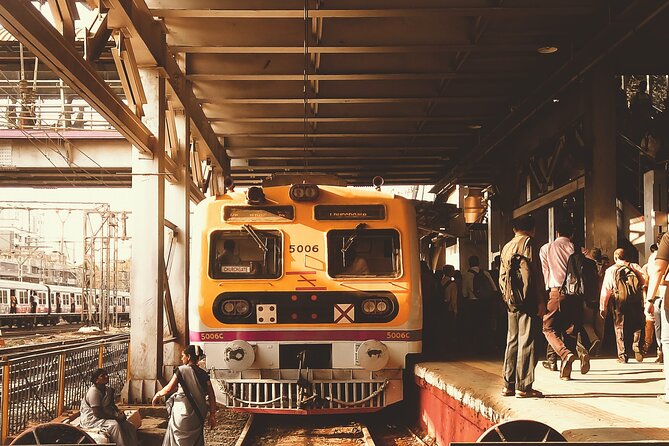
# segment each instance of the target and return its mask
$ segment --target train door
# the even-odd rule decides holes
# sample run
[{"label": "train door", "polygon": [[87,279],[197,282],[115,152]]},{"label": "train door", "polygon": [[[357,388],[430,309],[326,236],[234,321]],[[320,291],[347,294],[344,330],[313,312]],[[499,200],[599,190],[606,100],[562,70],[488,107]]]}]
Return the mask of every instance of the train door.
[{"label": "train door", "polygon": [[29,304],[29,299],[28,290],[22,289],[18,289],[16,290],[18,302],[18,306],[17,313],[27,313],[30,311]]},{"label": "train door", "polygon": [[10,300],[9,289],[0,289],[0,314],[8,314],[9,312]]}]

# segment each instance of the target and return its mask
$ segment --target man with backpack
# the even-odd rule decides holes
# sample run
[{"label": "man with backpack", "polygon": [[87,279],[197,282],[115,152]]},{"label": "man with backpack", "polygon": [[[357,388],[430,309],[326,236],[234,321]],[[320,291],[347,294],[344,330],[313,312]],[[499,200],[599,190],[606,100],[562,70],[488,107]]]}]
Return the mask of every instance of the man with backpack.
[{"label": "man with backpack", "polygon": [[645,288],[646,278],[639,264],[629,262],[624,248],[619,248],[614,251],[614,264],[606,270],[600,296],[600,314],[602,318],[606,319],[610,301],[613,296],[612,309],[618,359],[619,363],[627,363],[629,356],[630,348],[638,362],[642,362],[646,349],[642,332],[644,327],[643,302],[642,288]]},{"label": "man with backpack", "polygon": [[541,324],[541,319],[546,310],[544,281],[542,276],[538,253],[533,238],[535,231],[535,220],[529,215],[517,219],[513,222],[514,238],[503,247],[501,254],[499,284],[508,312],[508,324],[507,341],[503,369],[504,386],[502,390],[502,396],[510,396],[514,395],[518,398],[543,397],[541,392],[533,388],[534,371],[537,361],[535,347]]},{"label": "man with backpack", "polygon": [[[566,219],[557,224],[557,237],[553,242],[545,244],[541,249],[540,254],[543,273],[546,286],[549,291],[549,297],[547,305],[547,312],[543,319],[543,332],[548,342],[557,355],[561,358],[560,379],[565,380],[571,380],[572,363],[576,360],[577,335],[580,330],[580,322],[582,318],[582,308],[581,299],[574,295],[566,294],[562,287],[566,279],[568,261],[574,252],[574,247],[571,241],[574,231],[572,223]],[[580,355],[581,367],[581,373],[586,374],[589,370],[589,355],[586,351]]]}]

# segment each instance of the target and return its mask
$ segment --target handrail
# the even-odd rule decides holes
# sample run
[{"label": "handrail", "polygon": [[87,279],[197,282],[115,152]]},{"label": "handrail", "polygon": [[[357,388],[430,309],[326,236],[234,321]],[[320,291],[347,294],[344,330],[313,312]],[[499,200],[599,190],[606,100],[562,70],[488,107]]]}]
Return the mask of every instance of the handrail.
[{"label": "handrail", "polygon": [[129,338],[124,334],[107,339],[89,342],[59,350],[18,357],[2,361],[0,368],[0,380],[2,392],[0,392],[0,406],[2,410],[0,421],[0,444],[5,444],[8,438],[21,432],[29,423],[46,422],[68,410],[77,408],[90,385],[90,373],[98,367],[104,368],[110,376],[110,384],[117,392],[121,390],[127,378]]}]

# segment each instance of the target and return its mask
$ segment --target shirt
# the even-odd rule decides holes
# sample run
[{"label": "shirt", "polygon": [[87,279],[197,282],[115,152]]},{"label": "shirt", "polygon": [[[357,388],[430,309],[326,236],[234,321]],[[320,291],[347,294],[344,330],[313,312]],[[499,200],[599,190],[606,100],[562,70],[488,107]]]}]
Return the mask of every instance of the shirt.
[{"label": "shirt", "polygon": [[528,289],[528,301],[522,311],[528,313],[536,313],[537,305],[545,302],[545,289],[543,276],[541,273],[541,266],[533,238],[519,231],[513,239],[504,246],[501,252],[501,261],[499,273],[499,284],[503,296],[505,293],[505,287],[508,275],[512,255],[516,252],[516,248],[528,238],[525,250],[520,252],[528,259],[532,277],[531,284],[533,291]]},{"label": "shirt", "polygon": [[622,266],[627,264],[638,277],[640,285],[646,284],[646,277],[641,267],[635,263],[628,263],[622,260],[618,260],[606,270],[603,281],[600,296],[600,311],[604,311],[607,309],[610,298],[616,287],[615,272]]},{"label": "shirt", "polygon": [[[482,296],[476,296],[474,292],[474,272],[468,271],[463,274],[463,296],[468,299],[477,299]],[[492,290],[497,290],[497,287],[494,282],[492,278],[488,272],[484,270],[483,272],[484,276],[489,282]],[[476,272],[476,273],[480,272],[480,268],[476,266],[469,269]]]},{"label": "shirt", "polygon": [[547,288],[557,288],[561,287],[565,279],[568,259],[574,251],[573,243],[566,237],[558,237],[554,242],[545,244],[540,251],[541,264],[545,283]]},{"label": "shirt", "polygon": [[447,305],[448,311],[452,312],[453,314],[457,314],[458,310],[457,288],[457,283],[449,277],[444,277],[441,282],[442,286],[444,286],[444,301]]}]

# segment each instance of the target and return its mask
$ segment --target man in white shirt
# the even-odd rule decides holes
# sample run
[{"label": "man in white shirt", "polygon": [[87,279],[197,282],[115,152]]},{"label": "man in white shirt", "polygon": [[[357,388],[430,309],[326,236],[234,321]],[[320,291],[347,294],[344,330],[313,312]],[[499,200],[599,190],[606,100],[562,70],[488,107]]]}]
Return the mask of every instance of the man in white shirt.
[{"label": "man in white shirt", "polygon": [[[575,325],[579,308],[580,301],[574,296],[569,296],[562,294],[561,287],[566,276],[567,262],[574,250],[571,240],[574,230],[570,221],[561,221],[557,227],[557,237],[553,242],[545,244],[540,251],[540,257],[546,286],[549,291],[549,299],[547,305],[547,311],[543,318],[543,332],[549,344],[561,359],[560,376],[561,380],[570,380],[572,365],[576,358],[576,349],[577,333]],[[589,358],[587,354],[581,360],[584,366],[587,360],[588,367],[581,367],[585,371],[589,370]]]}]

